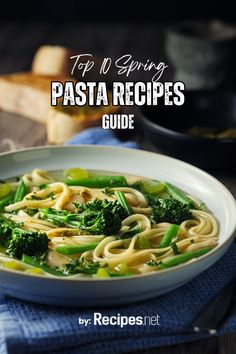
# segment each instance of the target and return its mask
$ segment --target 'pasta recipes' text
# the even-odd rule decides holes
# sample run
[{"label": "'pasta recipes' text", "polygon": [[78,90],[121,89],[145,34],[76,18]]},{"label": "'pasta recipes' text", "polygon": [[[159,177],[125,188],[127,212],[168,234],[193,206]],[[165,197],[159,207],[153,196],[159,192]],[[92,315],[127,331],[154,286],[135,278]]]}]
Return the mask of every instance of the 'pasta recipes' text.
[{"label": "'pasta recipes' text", "polygon": [[[148,59],[145,62],[134,60],[131,54],[126,54],[115,60],[109,58],[105,58],[100,62],[98,70],[101,77],[106,74],[111,70],[117,70],[117,74],[125,77],[129,79],[132,72],[137,71],[147,71],[154,72],[151,81],[145,82],[140,81],[136,82],[129,81],[125,82],[121,81],[114,81],[108,86],[106,81],[77,81],[72,80],[63,82],[57,81],[51,81],[51,105],[64,107],[69,106],[91,106],[96,107],[105,106],[103,107],[114,106],[118,107],[127,106],[156,106],[160,103],[169,106],[173,105],[180,106],[184,104],[185,98],[184,93],[185,87],[184,83],[179,81],[175,82],[170,81],[162,82],[159,81],[168,66],[163,62],[155,62]],[[104,114],[102,117],[102,127],[105,129],[134,129],[134,114]],[[75,75],[76,70],[80,72],[83,79],[86,75],[95,65],[92,54],[81,54],[69,58],[74,60],[71,75]]]}]

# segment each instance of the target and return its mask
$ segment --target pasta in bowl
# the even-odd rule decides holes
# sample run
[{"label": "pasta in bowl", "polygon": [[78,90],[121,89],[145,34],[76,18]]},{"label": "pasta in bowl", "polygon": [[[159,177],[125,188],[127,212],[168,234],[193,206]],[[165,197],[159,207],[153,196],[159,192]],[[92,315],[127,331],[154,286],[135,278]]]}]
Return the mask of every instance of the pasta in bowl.
[{"label": "pasta in bowl", "polygon": [[[195,259],[209,252],[217,245],[219,229],[218,222],[206,206],[195,198],[186,194],[171,183],[124,175],[116,175],[108,176],[98,172],[93,173],[81,168],[74,168],[65,171],[55,177],[45,170],[35,169],[30,174],[24,174],[15,181],[7,181],[0,186],[0,191],[8,190],[8,194],[0,200],[0,227],[1,263],[3,267],[14,269],[37,275],[62,276],[90,276],[98,278],[136,275],[170,268]],[[14,258],[20,261],[14,262]]]},{"label": "pasta in bowl", "polygon": [[235,200],[227,189],[211,176],[197,168],[175,159],[152,153],[128,149],[93,146],[77,146],[75,147],[49,147],[29,149],[0,155],[1,170],[0,207],[0,277],[1,281],[0,288],[2,293],[28,300],[47,304],[69,306],[103,306],[127,303],[142,300],[168,292],[186,283],[217,261],[226,251],[233,240],[236,223],[236,213]]}]

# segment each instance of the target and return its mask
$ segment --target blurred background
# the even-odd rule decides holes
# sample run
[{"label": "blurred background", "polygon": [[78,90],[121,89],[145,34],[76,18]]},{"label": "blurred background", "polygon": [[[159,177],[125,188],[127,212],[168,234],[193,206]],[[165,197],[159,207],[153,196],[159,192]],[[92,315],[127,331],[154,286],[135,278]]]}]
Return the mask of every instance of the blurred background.
[{"label": "blurred background", "polygon": [[[77,53],[93,53],[98,59],[105,57],[117,58],[130,52],[135,60],[142,61],[149,59],[156,62],[163,61],[169,66],[161,80],[182,80],[186,86],[186,101],[183,107],[163,107],[161,103],[156,107],[144,107],[140,110],[134,110],[137,123],[135,132],[116,132],[121,139],[129,138],[137,140],[143,148],[156,151],[160,151],[193,163],[204,168],[229,168],[236,160],[232,153],[236,144],[236,101],[235,97],[236,81],[235,70],[236,43],[235,14],[233,1],[220,2],[206,1],[191,2],[187,1],[170,2],[154,1],[146,1],[142,3],[124,1],[112,2],[106,0],[86,2],[72,0],[68,2],[42,0],[36,3],[17,2],[19,3],[4,2],[1,7],[0,18],[0,105],[0,151],[5,151],[11,147],[22,147],[40,145],[48,143],[64,143],[68,136],[49,138],[47,121],[33,118],[35,105],[32,96],[28,100],[28,112],[18,108],[25,99],[21,84],[38,90],[41,83],[32,84],[31,76],[12,80],[19,91],[14,97],[12,87],[4,75],[31,71],[36,52],[41,45],[60,46],[73,50]],[[146,81],[150,79],[148,72],[136,71],[129,76],[132,81]],[[60,120],[56,121],[57,126],[69,116],[70,112],[60,112]],[[71,130],[70,135],[88,126],[81,124]],[[52,55],[50,66],[55,67],[53,60]],[[46,59],[42,59],[40,69],[44,64]],[[67,74],[61,68],[58,73]],[[93,113],[82,113],[87,117]],[[115,79],[111,72],[110,81]],[[74,114],[81,117],[81,111]],[[54,125],[52,129],[57,130]]]},{"label": "blurred background", "polygon": [[[135,2],[122,0],[117,3],[105,0],[85,2],[85,1],[72,0],[67,3],[63,1],[50,1],[42,0],[37,4],[25,1],[12,3],[4,1],[1,5],[0,20],[0,46],[0,74],[4,73],[30,69],[33,56],[39,46],[47,43],[65,46],[84,52],[90,51],[99,56],[118,56],[122,53],[131,52],[135,57],[140,58],[166,59],[165,46],[165,29],[173,23],[189,20],[201,20],[218,19],[229,22],[234,22],[235,18],[234,6],[232,1],[217,2],[200,0],[196,2],[182,1],[174,2],[153,1],[149,0],[139,5]],[[139,72],[138,80],[142,78],[143,73]]]}]

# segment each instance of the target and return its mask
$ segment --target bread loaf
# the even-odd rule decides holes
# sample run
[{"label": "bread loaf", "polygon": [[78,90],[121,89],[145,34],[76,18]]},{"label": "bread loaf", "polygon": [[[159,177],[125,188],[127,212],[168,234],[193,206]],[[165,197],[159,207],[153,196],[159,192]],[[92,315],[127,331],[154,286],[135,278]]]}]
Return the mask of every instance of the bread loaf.
[{"label": "bread loaf", "polygon": [[[66,48],[58,46],[47,46],[39,47],[32,62],[32,73],[28,72],[5,75],[0,77],[0,109],[27,117],[41,123],[46,124],[47,134],[49,143],[53,143],[60,144],[71,138],[76,133],[88,127],[95,126],[100,124],[102,115],[106,113],[109,114],[117,112],[119,108],[111,105],[105,107],[97,106],[75,106],[75,107],[59,105],[55,107],[51,107],[51,81],[58,81],[63,82],[75,80],[69,75],[72,69],[73,62],[70,57],[77,54]],[[81,60],[86,62],[86,57]],[[96,59],[98,64],[100,59]],[[90,75],[95,75],[91,71]],[[92,76],[93,80],[96,76]]]},{"label": "bread loaf", "polygon": [[[0,109],[13,113],[16,113],[42,123],[46,123],[46,118],[50,108],[50,91],[52,78],[48,76],[43,76],[35,75],[26,71],[25,73],[21,73],[6,75],[0,77]],[[64,77],[55,77],[55,79],[64,82],[66,78]],[[68,81],[72,78],[67,78]]]},{"label": "bread loaf", "polygon": [[70,76],[73,65],[73,61],[69,58],[77,53],[62,46],[57,46],[45,45],[40,47],[39,47],[34,56],[32,64],[32,73],[39,75],[56,76],[60,75],[65,76]]},{"label": "bread loaf", "polygon": [[[73,76],[75,79],[85,81],[98,81],[102,78],[99,73],[103,60],[101,58],[94,56],[91,57],[89,53],[83,53],[65,47],[59,46],[47,45],[43,45],[37,49],[32,62],[32,73],[39,75],[60,76]],[[79,62],[81,64],[86,64],[88,60],[93,61],[94,63],[93,67],[83,75],[83,70],[78,70],[77,55],[81,55]],[[103,77],[104,82],[107,80],[107,76]]]}]

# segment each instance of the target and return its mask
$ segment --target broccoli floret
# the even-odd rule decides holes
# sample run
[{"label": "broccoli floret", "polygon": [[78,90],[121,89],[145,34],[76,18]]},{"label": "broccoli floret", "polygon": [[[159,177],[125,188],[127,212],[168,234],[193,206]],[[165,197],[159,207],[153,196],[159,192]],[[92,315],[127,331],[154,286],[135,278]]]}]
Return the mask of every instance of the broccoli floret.
[{"label": "broccoli floret", "polygon": [[36,231],[23,230],[18,228],[15,228],[12,233],[12,237],[8,245],[6,252],[9,255],[16,258],[21,259],[23,254],[36,257],[40,256],[46,252],[48,248],[48,239],[46,234]]},{"label": "broccoli floret", "polygon": [[71,213],[64,210],[60,211],[48,208],[41,209],[40,214],[42,218],[52,222],[53,223],[60,226],[68,226],[74,228],[78,228],[92,234],[98,234],[111,235],[117,233],[120,229],[122,220],[126,218],[127,214],[125,210],[117,201],[113,202],[110,202],[106,200],[95,200],[95,201],[82,204],[76,204],[78,211],[75,213]]},{"label": "broccoli floret", "polygon": [[46,234],[41,232],[37,231],[24,230],[20,228],[20,224],[18,224],[0,215],[0,242],[1,246],[5,248],[5,252],[10,256],[15,257],[21,259],[23,254],[31,256],[40,256],[46,252],[48,248],[48,239]]},{"label": "broccoli floret", "polygon": [[44,209],[39,209],[40,215],[41,218],[47,220],[56,225],[62,227],[68,225],[74,220],[75,220],[78,215],[79,214],[71,213],[70,213],[65,210],[57,210],[50,208],[42,208]]},{"label": "broccoli floret", "polygon": [[118,215],[121,220],[125,219],[128,216],[126,211],[122,205],[116,201],[115,202],[111,202],[105,199],[106,200],[100,200],[96,199],[96,200],[82,204],[77,205],[80,211],[85,212],[91,212],[89,211],[99,212],[106,209],[107,210],[114,214]]},{"label": "broccoli floret", "polygon": [[168,198],[170,199],[159,199],[156,205],[153,206],[152,217],[152,219],[155,223],[166,222],[179,225],[180,224],[185,220],[190,219],[192,216],[189,205],[183,203],[173,198]]},{"label": "broccoli floret", "polygon": [[84,211],[84,212],[80,214],[79,228],[93,234],[98,234],[111,235],[117,233],[121,227],[121,220],[119,216],[113,213],[108,209],[102,209],[104,210],[98,212],[94,211]]},{"label": "broccoli floret", "polygon": [[5,218],[0,215],[0,246],[6,248],[11,238],[12,230],[15,226],[16,225],[12,223],[12,221]]},{"label": "broccoli floret", "polygon": [[94,200],[94,201],[83,204],[79,206],[79,210],[83,212],[80,215],[80,228],[94,234],[100,234],[109,235],[117,233],[121,227],[121,221],[127,217],[127,213],[123,207],[116,201],[114,202],[110,202],[106,200]]}]

